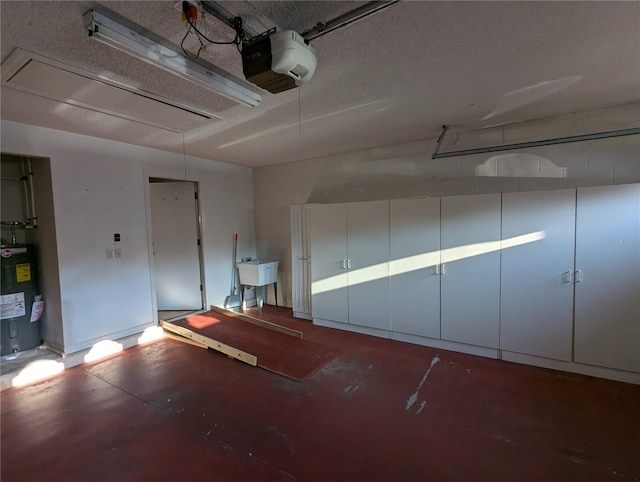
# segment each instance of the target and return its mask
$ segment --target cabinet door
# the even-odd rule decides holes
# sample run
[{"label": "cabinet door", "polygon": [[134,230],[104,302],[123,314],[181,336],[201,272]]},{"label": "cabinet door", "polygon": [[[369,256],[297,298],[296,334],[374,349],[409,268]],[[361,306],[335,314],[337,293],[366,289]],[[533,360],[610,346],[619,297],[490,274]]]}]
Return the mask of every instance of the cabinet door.
[{"label": "cabinet door", "polygon": [[292,298],[293,312],[294,316],[300,316],[305,318],[309,318],[311,314],[311,267],[309,229],[309,215],[310,207],[305,205],[291,205],[291,256],[292,278]]},{"label": "cabinet door", "polygon": [[348,256],[350,268],[348,274],[349,292],[348,296],[349,314],[349,323],[364,326],[389,330],[389,273],[388,269],[389,253],[389,201],[375,201],[373,202],[351,203],[347,204],[348,220]]},{"label": "cabinet door", "polygon": [[443,339],[487,347],[497,348],[499,344],[500,290],[500,256],[501,198],[499,194],[447,197],[441,200],[441,335]]},{"label": "cabinet door", "polygon": [[440,262],[440,199],[400,199],[390,201],[390,263],[389,261],[391,330],[404,333],[440,339],[440,279],[437,268]]},{"label": "cabinet door", "polygon": [[306,260],[305,261],[304,242],[305,242],[303,216],[303,206],[299,205],[293,205],[290,210],[291,218],[291,258],[292,280],[292,302],[294,315],[305,312],[306,296],[304,271]]},{"label": "cabinet door", "polygon": [[309,221],[310,215],[310,206],[303,206],[302,210],[303,242],[303,257],[304,261],[303,272],[303,282],[302,295],[304,300],[301,307],[303,313],[310,317],[312,312],[311,281],[311,266],[310,243]]},{"label": "cabinet door", "polygon": [[311,267],[313,317],[346,323],[348,319],[348,281],[346,265],[347,257],[347,220],[345,204],[334,204],[330,205],[312,205],[310,213]]},{"label": "cabinet door", "polygon": [[640,184],[578,189],[577,202],[576,249],[575,319],[574,361],[622,370],[640,371]]},{"label": "cabinet door", "polygon": [[557,190],[532,192],[508,193],[503,195],[502,240],[501,309],[500,349],[568,361],[572,358],[573,304],[573,285],[571,277],[574,265],[575,213],[575,190]]},{"label": "cabinet door", "polygon": [[290,207],[291,237],[291,256],[292,278],[292,302],[294,314],[301,311],[303,274],[302,269],[304,263],[302,245],[302,206],[295,205]]}]

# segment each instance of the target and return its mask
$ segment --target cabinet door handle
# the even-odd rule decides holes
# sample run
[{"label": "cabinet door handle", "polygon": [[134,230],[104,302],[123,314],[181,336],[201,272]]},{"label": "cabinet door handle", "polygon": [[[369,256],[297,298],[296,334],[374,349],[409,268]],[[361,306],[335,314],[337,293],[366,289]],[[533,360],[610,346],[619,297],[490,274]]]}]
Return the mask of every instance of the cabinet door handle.
[{"label": "cabinet door handle", "polygon": [[440,275],[440,266],[441,265],[437,264],[435,266],[435,273],[436,275]]},{"label": "cabinet door handle", "polygon": [[344,259],[342,261],[342,267],[343,269],[347,269],[347,261],[348,260]]},{"label": "cabinet door handle", "polygon": [[572,283],[572,273],[571,271],[567,271],[563,273],[562,278],[562,284]]},{"label": "cabinet door handle", "polygon": [[441,266],[441,270],[440,271],[442,275],[445,275],[446,273],[446,269],[445,271],[446,264],[442,263],[444,264],[439,265]]},{"label": "cabinet door handle", "polygon": [[347,268],[350,269],[351,269],[351,261],[349,258],[347,261]]},{"label": "cabinet door handle", "polygon": [[574,283],[580,283],[581,281],[581,270],[576,270],[574,274]]}]

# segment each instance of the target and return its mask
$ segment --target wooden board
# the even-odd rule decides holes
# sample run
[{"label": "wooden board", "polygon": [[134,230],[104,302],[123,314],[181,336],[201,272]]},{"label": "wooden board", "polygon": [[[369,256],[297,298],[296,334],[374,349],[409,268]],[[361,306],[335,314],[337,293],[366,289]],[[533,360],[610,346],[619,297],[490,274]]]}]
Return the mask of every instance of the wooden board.
[{"label": "wooden board", "polygon": [[214,311],[230,317],[236,318],[249,323],[260,326],[301,339],[303,338],[303,333],[299,331],[280,325],[256,318],[251,317],[243,314],[215,306],[211,304],[211,311]]},{"label": "wooden board", "polygon": [[208,349],[207,345],[198,342],[185,337],[173,334],[171,332],[165,331],[163,334],[165,338],[171,339],[177,341],[194,346],[205,349]]},{"label": "wooden board", "polygon": [[166,322],[160,321],[161,326],[165,329],[174,333],[176,333],[208,347],[221,352],[233,358],[237,359],[253,366],[257,366],[257,358],[256,356],[236,348],[200,334],[196,333],[189,329]]}]

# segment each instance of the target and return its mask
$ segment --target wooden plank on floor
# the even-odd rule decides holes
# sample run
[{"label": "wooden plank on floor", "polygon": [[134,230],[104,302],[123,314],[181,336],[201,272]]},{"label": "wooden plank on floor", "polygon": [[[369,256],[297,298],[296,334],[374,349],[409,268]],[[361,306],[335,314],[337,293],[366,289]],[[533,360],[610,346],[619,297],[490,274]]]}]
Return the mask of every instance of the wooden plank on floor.
[{"label": "wooden plank on floor", "polygon": [[186,328],[162,321],[159,321],[162,327],[167,330],[202,344],[208,347],[221,352],[233,358],[237,359],[253,366],[257,366],[257,357],[251,354],[220,342],[211,338],[198,334]]},{"label": "wooden plank on floor", "polygon": [[210,305],[211,310],[223,314],[227,316],[236,318],[246,322],[282,333],[302,339],[303,337],[303,332],[270,322],[249,316],[236,312],[212,305]]},{"label": "wooden plank on floor", "polygon": [[194,346],[205,349],[208,349],[208,346],[204,344],[190,339],[185,337],[173,334],[169,331],[165,331],[163,334],[165,338],[171,339],[177,341]]}]

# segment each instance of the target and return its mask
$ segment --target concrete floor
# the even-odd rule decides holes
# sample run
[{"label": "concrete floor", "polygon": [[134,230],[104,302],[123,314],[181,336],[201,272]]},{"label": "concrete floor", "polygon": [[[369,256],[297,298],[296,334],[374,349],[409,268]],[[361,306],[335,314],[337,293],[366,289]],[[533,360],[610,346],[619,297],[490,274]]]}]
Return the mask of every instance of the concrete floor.
[{"label": "concrete floor", "polygon": [[31,349],[7,355],[0,357],[0,375],[3,375],[19,371],[35,360],[62,360],[62,356],[58,353],[48,350],[45,345],[41,345],[41,346]]},{"label": "concrete floor", "polygon": [[640,479],[640,386],[530,367],[318,327],[291,318],[291,310],[266,306],[263,317],[305,331],[305,338],[340,349],[343,354],[302,384],[215,353],[167,339],[135,348],[105,361],[73,368],[48,381],[18,389],[5,390],[1,395],[1,481],[292,481],[472,481],[636,481]]}]

